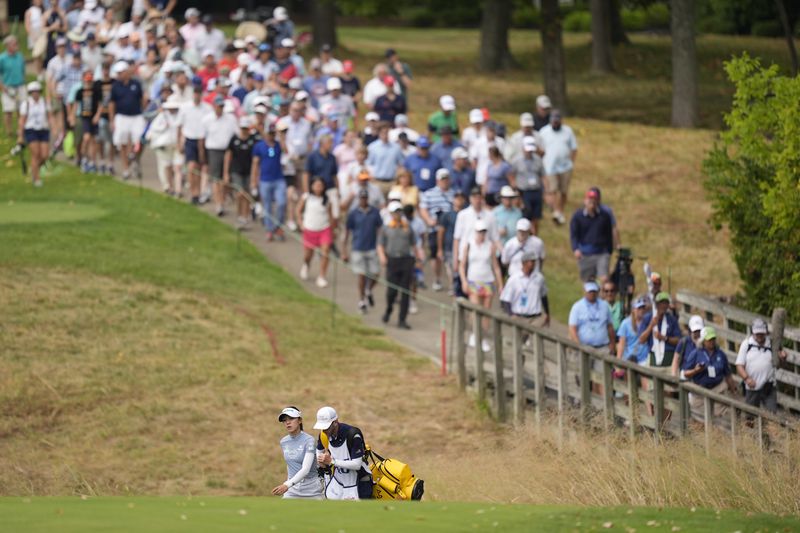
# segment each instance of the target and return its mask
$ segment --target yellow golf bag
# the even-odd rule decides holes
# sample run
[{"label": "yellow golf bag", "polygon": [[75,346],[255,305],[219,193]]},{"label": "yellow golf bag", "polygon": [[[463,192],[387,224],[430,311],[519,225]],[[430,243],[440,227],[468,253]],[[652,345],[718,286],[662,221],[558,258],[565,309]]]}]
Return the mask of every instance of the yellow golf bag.
[{"label": "yellow golf bag", "polygon": [[421,500],[424,492],[424,481],[415,477],[407,464],[396,459],[384,458],[366,446],[367,457],[371,462],[370,468],[373,478],[373,499]]}]

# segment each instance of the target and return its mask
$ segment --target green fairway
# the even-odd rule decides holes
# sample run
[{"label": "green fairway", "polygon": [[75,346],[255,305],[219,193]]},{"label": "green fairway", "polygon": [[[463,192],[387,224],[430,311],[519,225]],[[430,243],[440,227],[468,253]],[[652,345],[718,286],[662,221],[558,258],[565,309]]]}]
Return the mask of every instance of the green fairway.
[{"label": "green fairway", "polygon": [[664,509],[627,507],[611,508],[584,508],[560,506],[502,505],[457,503],[363,502],[320,502],[288,501],[272,498],[221,498],[207,497],[119,498],[36,498],[30,499],[10,498],[0,499],[0,522],[6,530],[36,532],[141,531],[154,532],[211,531],[385,532],[432,531],[549,531],[594,530],[629,531],[796,531],[800,526],[800,520],[748,513],[702,509]]},{"label": "green fairway", "polygon": [[106,210],[94,205],[77,204],[70,202],[18,202],[10,201],[0,206],[0,225],[9,224],[26,224],[71,222],[99,218],[107,214]]}]

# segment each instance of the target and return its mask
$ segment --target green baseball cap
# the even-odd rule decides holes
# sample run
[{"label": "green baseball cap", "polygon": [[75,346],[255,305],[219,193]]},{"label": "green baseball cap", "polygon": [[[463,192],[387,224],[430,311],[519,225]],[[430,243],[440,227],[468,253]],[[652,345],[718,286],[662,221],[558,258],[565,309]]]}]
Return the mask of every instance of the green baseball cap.
[{"label": "green baseball cap", "polygon": [[655,302],[657,303],[664,302],[662,301],[670,302],[670,295],[666,292],[661,291],[657,294],[655,298]]},{"label": "green baseball cap", "polygon": [[705,326],[707,327],[703,328],[702,337],[703,341],[711,340],[717,338],[717,336],[716,332],[714,328],[710,326]]}]

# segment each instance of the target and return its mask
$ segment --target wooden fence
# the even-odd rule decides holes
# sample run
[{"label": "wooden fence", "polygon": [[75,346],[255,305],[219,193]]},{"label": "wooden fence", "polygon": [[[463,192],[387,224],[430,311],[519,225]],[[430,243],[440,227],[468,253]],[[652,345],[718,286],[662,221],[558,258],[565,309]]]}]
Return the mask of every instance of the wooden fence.
[{"label": "wooden fence", "polygon": [[[686,290],[679,290],[676,296],[681,324],[687,323],[691,315],[697,314],[703,317],[707,324],[714,326],[717,332],[719,344],[728,357],[729,361],[733,366],[740,344],[749,336],[749,327],[754,319],[761,318],[770,324],[770,318],[750,312]],[[785,326],[783,336],[788,356],[785,365],[776,371],[776,379],[778,383],[778,403],[785,409],[800,413],[800,328]]]},{"label": "wooden fence", "polygon": [[[576,343],[545,328],[534,327],[530,323],[476,306],[463,298],[456,301],[455,343],[455,368],[460,388],[475,388],[479,400],[488,402],[497,418],[523,423],[532,405],[536,423],[540,424],[546,411],[555,409],[561,429],[576,409],[582,420],[587,421],[596,414],[601,414],[607,427],[624,424],[633,435],[645,428],[659,434],[684,435],[701,424],[705,433],[706,447],[710,451],[715,426],[729,432],[734,450],[742,433],[748,433],[758,440],[759,446],[766,440],[782,436],[787,450],[795,425],[791,420],[748,405],[734,397],[719,394],[651,368],[626,361]],[[490,352],[481,351],[483,336],[479,323],[487,320],[493,346]],[[614,368],[625,370],[625,379],[614,378]],[[474,344],[465,339],[469,328],[474,335]],[[700,406],[690,409],[690,394]],[[726,411],[724,416],[715,416],[715,408]],[[644,388],[641,380],[649,382]]]}]

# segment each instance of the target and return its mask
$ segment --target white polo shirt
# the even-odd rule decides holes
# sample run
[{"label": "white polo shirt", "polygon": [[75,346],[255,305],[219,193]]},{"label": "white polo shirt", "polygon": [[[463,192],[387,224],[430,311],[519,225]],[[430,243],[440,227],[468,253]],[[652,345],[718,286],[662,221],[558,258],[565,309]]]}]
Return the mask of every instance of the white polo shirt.
[{"label": "white polo shirt", "polygon": [[467,243],[474,237],[474,227],[477,220],[482,219],[487,223],[488,227],[487,237],[493,242],[499,241],[497,226],[494,216],[489,208],[485,208],[479,213],[470,205],[458,213],[454,229],[454,239],[459,239],[460,252],[465,248]]},{"label": "white polo shirt", "polygon": [[770,339],[768,336],[763,346],[759,346],[753,335],[749,335],[740,346],[735,364],[744,366],[747,373],[755,382],[755,388],[745,387],[749,390],[760,390],[766,383],[775,381],[775,369],[773,365],[771,343]]},{"label": "white polo shirt", "polygon": [[185,139],[198,140],[206,136],[206,131],[203,122],[204,116],[214,113],[213,107],[204,101],[197,105],[192,101],[181,106],[178,115],[178,125]]},{"label": "white polo shirt", "polygon": [[508,266],[508,274],[511,276],[522,272],[522,256],[526,253],[532,253],[536,254],[538,260],[536,270],[539,271],[541,267],[541,261],[545,259],[545,247],[542,239],[531,234],[522,244],[517,237],[512,238],[507,241],[504,246],[501,255],[501,262]]},{"label": "white polo shirt", "polygon": [[227,149],[233,136],[235,135],[238,129],[238,125],[235,116],[230,113],[222,113],[219,117],[213,112],[203,117],[203,126],[206,132],[205,139],[205,148],[212,150],[223,150]]},{"label": "white polo shirt", "polygon": [[547,289],[544,276],[539,272],[534,270],[530,276],[525,276],[521,271],[508,279],[504,287],[500,297],[501,302],[506,302],[511,304],[511,314],[521,316],[529,316],[541,314],[544,310],[542,303],[542,298],[547,296]]}]

